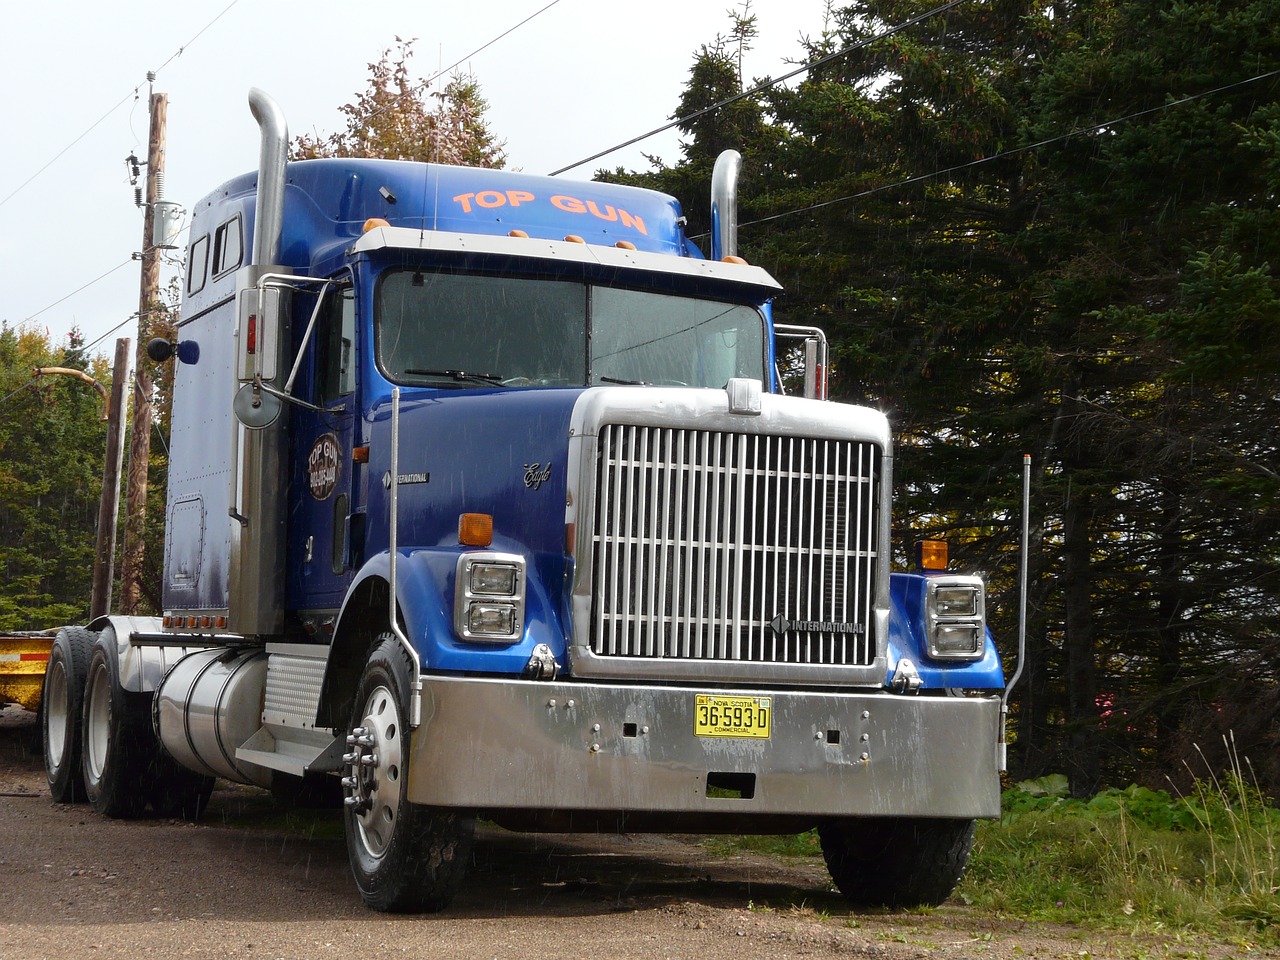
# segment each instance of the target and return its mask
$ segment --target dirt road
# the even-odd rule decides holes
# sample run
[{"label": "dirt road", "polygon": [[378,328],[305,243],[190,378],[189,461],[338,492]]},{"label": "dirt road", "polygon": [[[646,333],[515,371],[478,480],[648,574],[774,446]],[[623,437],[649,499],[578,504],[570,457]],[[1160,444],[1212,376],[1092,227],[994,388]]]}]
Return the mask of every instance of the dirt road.
[{"label": "dirt road", "polygon": [[696,958],[700,960],[867,956],[890,959],[973,955],[1002,960],[1035,957],[1222,957],[1239,955],[1227,947],[1037,927],[982,918],[957,905],[927,913],[851,914],[831,889],[820,861],[782,862],[755,856],[710,856],[694,841],[666,837],[526,836],[482,828],[465,888],[446,914],[394,918],[364,909],[351,883],[337,813],[285,815],[264,792],[220,784],[200,824],[160,820],[110,821],[82,806],[55,805],[49,801],[39,760],[25,751],[32,718],[11,708],[0,714],[0,960],[129,957],[257,958],[393,957],[480,958]]}]

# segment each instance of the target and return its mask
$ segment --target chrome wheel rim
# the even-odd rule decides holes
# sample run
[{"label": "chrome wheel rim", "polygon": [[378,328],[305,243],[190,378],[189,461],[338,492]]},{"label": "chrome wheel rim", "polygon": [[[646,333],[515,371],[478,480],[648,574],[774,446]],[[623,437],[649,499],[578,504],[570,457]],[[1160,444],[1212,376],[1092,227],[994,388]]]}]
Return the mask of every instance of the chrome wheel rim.
[{"label": "chrome wheel rim", "polygon": [[66,737],[69,720],[68,685],[65,665],[60,659],[50,665],[47,680],[47,699],[45,704],[47,756],[51,770],[56,771],[62,767],[66,759]]},{"label": "chrome wheel rim", "polygon": [[366,702],[361,723],[348,737],[349,751],[343,759],[349,764],[349,776],[343,780],[348,792],[345,802],[353,814],[359,841],[367,854],[375,860],[386,855],[395,832],[400,807],[402,759],[402,726],[394,696],[386,686],[378,686],[370,694]]},{"label": "chrome wheel rim", "polygon": [[105,766],[109,743],[110,704],[109,699],[109,680],[106,669],[99,664],[92,672],[86,687],[86,704],[84,740],[85,770],[87,779],[95,784],[100,780]]}]

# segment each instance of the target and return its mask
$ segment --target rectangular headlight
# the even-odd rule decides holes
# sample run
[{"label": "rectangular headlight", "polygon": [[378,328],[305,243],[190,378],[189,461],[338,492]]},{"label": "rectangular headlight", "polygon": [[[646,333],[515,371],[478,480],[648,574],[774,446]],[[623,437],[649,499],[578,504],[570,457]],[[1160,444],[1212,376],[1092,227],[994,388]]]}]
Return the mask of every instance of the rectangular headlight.
[{"label": "rectangular headlight", "polygon": [[509,603],[471,602],[468,608],[467,617],[468,631],[474,636],[488,636],[506,639],[514,636],[517,620],[515,604]]},{"label": "rectangular headlight", "polygon": [[972,617],[978,615],[977,600],[980,591],[975,585],[969,584],[940,586],[934,590],[934,609],[939,617]]},{"label": "rectangular headlight", "polygon": [[472,594],[509,597],[516,593],[518,574],[517,566],[509,564],[477,562],[470,565],[470,580],[469,589]]},{"label": "rectangular headlight", "polygon": [[985,629],[985,609],[984,584],[979,577],[948,575],[928,578],[926,587],[925,624],[929,656],[935,660],[980,660],[984,653]]},{"label": "rectangular headlight", "polygon": [[454,609],[453,618],[455,635],[462,641],[511,644],[519,641],[524,631],[526,596],[526,570],[524,557],[518,554],[485,552],[463,552],[458,558],[455,574]]},{"label": "rectangular headlight", "polygon": [[978,625],[948,624],[939,624],[934,628],[931,640],[932,655],[942,657],[973,658],[981,654],[982,646],[982,631]]}]

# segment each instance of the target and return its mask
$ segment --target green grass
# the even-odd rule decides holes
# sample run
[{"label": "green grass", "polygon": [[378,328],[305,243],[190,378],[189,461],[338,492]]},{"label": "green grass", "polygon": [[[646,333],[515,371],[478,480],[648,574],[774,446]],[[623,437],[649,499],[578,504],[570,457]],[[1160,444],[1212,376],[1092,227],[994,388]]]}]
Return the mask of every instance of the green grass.
[{"label": "green grass", "polygon": [[1103,792],[1087,800],[1070,799],[1053,781],[1022,784],[1004,793],[1002,819],[980,825],[968,873],[956,894],[978,908],[1035,919],[1121,924],[1150,929],[1186,928],[1227,934],[1235,929],[1249,929],[1273,943],[1280,942],[1280,811],[1267,805],[1237,769],[1222,779],[1201,780],[1190,795],[1181,797],[1136,786]]},{"label": "green grass", "polygon": [[[1065,776],[1020,784],[1004,793],[1000,820],[980,822],[969,868],[954,897],[982,912],[1030,920],[1080,923],[1149,933],[1183,931],[1208,934],[1271,947],[1280,945],[1280,811],[1268,804],[1253,784],[1246,765],[1238,764],[1224,776],[1201,779],[1186,797],[1138,786],[1108,790],[1086,800],[1067,797]],[[710,852],[725,853],[744,848],[778,856],[821,856],[815,832],[792,837],[717,838],[706,842]]]}]

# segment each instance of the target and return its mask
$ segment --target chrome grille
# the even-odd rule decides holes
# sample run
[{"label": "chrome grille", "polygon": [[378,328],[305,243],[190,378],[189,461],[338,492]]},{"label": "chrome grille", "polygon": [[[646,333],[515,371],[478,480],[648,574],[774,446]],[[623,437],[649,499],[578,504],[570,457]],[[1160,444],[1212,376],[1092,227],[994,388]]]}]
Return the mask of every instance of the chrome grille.
[{"label": "chrome grille", "polygon": [[594,543],[594,590],[590,644],[598,656],[829,665],[869,665],[875,658],[873,603],[876,581],[876,501],[881,450],[873,443],[625,425],[605,425],[600,428]]}]

